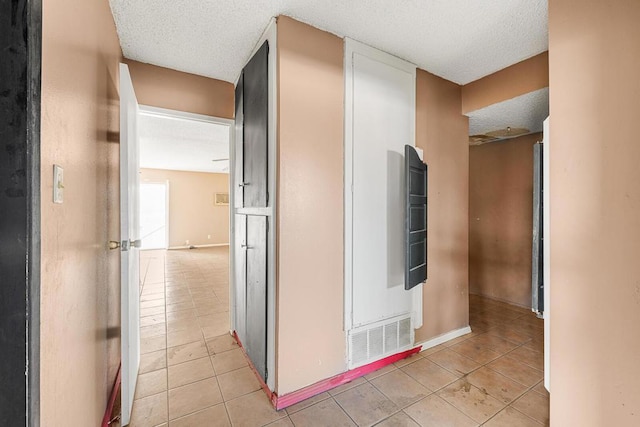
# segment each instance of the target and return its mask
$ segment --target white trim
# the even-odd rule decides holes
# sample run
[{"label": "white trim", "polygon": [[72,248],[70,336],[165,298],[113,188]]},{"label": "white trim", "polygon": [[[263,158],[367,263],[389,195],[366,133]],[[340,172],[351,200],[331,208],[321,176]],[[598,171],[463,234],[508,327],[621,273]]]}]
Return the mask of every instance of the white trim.
[{"label": "white trim", "polygon": [[233,119],[229,119],[200,114],[181,111],[145,105],[140,105],[140,114],[142,115],[160,117],[172,119],[188,120],[232,126],[235,123]]},{"label": "white trim", "polygon": [[169,250],[174,250],[189,249],[193,248],[197,249],[197,248],[218,247],[229,246],[229,243],[221,243],[219,244],[214,244],[194,245],[173,246],[172,246],[166,249]]},{"label": "white trim", "polygon": [[544,324],[544,386],[550,393],[550,358],[551,342],[550,338],[551,309],[551,305],[550,301],[551,297],[550,250],[550,190],[551,185],[550,176],[550,120],[549,117],[543,122],[543,227],[543,264],[544,308],[543,312]]},{"label": "white trim", "polygon": [[416,344],[415,347],[422,345],[421,352],[454,339],[472,332],[470,325],[465,327],[451,331],[421,343]]}]

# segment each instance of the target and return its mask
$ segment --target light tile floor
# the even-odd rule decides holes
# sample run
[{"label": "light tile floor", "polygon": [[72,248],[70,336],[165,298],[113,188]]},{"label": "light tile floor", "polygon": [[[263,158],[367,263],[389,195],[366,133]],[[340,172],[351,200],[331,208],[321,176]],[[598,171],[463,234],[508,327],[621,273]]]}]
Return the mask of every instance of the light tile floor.
[{"label": "light tile floor", "polygon": [[470,295],[470,320],[472,333],[425,351],[356,380],[280,411],[274,410],[249,367],[243,354],[229,334],[228,248],[212,248],[180,251],[148,251],[141,254],[143,281],[141,293],[141,364],[133,411],[131,426],[281,426],[487,426],[492,427],[541,426],[549,424],[549,397],[543,386],[543,323],[528,310],[474,295]]}]

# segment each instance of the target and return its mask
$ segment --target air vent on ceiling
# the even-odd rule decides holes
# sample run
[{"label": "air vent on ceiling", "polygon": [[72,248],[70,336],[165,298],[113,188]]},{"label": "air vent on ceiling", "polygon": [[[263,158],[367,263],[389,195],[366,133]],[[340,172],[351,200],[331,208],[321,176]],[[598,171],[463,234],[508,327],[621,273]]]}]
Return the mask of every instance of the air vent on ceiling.
[{"label": "air vent on ceiling", "polygon": [[352,368],[366,364],[409,348],[413,344],[411,317],[396,318],[377,323],[349,331],[349,366]]}]

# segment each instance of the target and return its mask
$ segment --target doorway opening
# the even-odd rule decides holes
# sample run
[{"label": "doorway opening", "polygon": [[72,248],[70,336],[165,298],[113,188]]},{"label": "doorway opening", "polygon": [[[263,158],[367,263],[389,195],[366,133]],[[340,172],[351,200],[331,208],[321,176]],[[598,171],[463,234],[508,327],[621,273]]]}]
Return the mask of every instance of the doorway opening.
[{"label": "doorway opening", "polygon": [[142,250],[161,249],[167,249],[169,240],[168,213],[169,204],[168,193],[168,182],[145,182],[140,184],[140,224],[141,230]]}]

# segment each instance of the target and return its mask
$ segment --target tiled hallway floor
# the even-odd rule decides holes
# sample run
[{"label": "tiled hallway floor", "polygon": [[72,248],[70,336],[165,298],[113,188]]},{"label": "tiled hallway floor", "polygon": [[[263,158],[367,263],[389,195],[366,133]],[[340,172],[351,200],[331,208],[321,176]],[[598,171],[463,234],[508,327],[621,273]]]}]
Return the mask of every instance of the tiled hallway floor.
[{"label": "tiled hallway floor", "polygon": [[141,254],[143,281],[141,304],[141,362],[131,426],[291,426],[494,426],[548,426],[549,412],[548,395],[543,386],[543,323],[528,310],[476,296],[470,295],[470,318],[472,333],[425,351],[345,385],[278,412],[273,409],[237,345],[229,335],[228,248],[214,248],[180,251],[148,251]]}]

